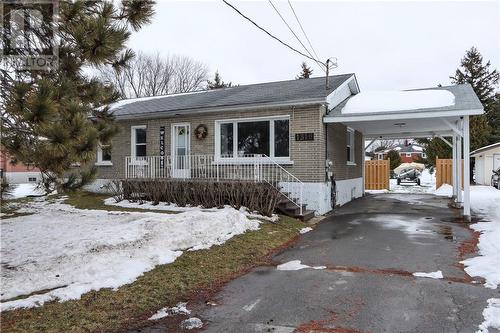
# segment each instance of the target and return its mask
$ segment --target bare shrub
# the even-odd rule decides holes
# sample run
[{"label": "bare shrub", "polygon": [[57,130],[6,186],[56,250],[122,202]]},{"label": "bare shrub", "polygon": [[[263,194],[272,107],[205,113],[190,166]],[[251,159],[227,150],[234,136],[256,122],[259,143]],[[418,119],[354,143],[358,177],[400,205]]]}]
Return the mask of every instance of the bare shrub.
[{"label": "bare shrub", "polygon": [[123,200],[124,196],[122,184],[122,180],[118,179],[115,179],[111,180],[103,186],[106,191],[106,192],[110,193],[115,201],[115,202],[119,202]]},{"label": "bare shrub", "polygon": [[251,211],[255,211],[266,216],[271,216],[280,198],[280,193],[273,187],[265,183],[242,181],[215,182],[195,180],[138,180],[130,179],[121,181],[123,192],[123,199],[141,203],[145,201],[150,201],[154,204],[161,202],[166,202],[175,204],[182,207],[188,205],[197,206],[201,206],[205,208],[222,207],[227,204],[237,209],[245,207]]}]

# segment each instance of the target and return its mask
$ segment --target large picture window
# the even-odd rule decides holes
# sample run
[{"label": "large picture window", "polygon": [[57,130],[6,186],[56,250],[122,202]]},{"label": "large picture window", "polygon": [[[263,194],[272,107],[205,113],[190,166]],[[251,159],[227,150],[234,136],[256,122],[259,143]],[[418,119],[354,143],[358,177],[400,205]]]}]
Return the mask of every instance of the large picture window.
[{"label": "large picture window", "polygon": [[243,159],[247,157],[251,157],[256,154],[262,154],[276,159],[289,160],[290,153],[289,124],[289,118],[281,118],[264,119],[260,118],[225,121],[216,121],[216,137],[217,157],[224,159],[228,158],[239,159]]}]

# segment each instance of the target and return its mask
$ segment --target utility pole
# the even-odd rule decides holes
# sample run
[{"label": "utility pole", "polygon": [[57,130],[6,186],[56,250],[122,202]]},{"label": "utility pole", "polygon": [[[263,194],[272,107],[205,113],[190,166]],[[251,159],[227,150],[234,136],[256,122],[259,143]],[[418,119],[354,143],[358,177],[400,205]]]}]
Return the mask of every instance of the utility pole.
[{"label": "utility pole", "polygon": [[326,85],[325,89],[328,90],[329,88],[329,65],[330,59],[327,59],[326,62]]}]

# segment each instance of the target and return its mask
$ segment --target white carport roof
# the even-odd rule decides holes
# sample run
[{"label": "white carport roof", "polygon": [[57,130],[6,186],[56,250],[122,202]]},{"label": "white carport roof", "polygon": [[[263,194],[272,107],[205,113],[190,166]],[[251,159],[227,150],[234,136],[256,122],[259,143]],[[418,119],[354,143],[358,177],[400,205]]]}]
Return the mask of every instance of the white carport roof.
[{"label": "white carport roof", "polygon": [[[368,108],[369,112],[358,111],[354,113],[346,113],[346,105],[357,95],[352,95],[336,106],[324,117],[324,123],[342,123],[362,133],[366,139],[382,138],[408,138],[442,136],[450,136],[454,133],[459,134],[456,125],[462,116],[483,114],[483,107],[478,98],[469,84],[406,91],[408,92],[447,91],[454,95],[454,101],[452,105],[429,107],[433,103],[420,103],[428,107],[416,108],[410,108],[395,110],[389,106],[387,110],[375,110]],[[412,100],[407,105],[418,105]],[[405,100],[404,91],[400,98]],[[372,102],[380,104],[380,99]],[[407,96],[409,100],[413,96]],[[364,103],[368,102],[365,97]]]}]

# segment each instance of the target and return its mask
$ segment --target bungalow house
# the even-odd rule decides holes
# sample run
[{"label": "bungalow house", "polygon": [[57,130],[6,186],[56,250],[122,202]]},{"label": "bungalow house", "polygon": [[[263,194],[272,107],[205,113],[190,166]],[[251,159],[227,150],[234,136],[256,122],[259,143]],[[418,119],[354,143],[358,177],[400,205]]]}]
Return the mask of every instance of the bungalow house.
[{"label": "bungalow house", "polygon": [[[364,170],[365,140],[386,135],[409,137],[420,137],[435,134],[450,134],[452,126],[460,120],[457,116],[482,113],[482,107],[469,85],[426,90],[417,92],[417,99],[425,102],[414,103],[415,93],[403,94],[412,103],[393,105],[388,109],[368,101],[378,110],[366,110],[366,100],[359,103],[360,90],[354,73],[334,76],[246,85],[221,89],[153,97],[122,100],[110,106],[121,130],[113,139],[110,147],[101,147],[97,154],[98,179],[93,188],[112,178],[168,178],[217,180],[224,179],[237,179],[263,181],[275,186],[287,197],[298,214],[321,214],[364,194],[363,176]],[[427,119],[413,121],[404,117],[421,118],[442,117],[450,124]],[[397,111],[398,107],[407,110],[397,117],[386,115]],[[363,119],[366,114],[377,116],[372,120]],[[394,118],[398,118],[398,130],[394,130]],[[465,104],[471,98],[474,105]],[[422,128],[429,129],[424,134]]]},{"label": "bungalow house", "polygon": [[402,163],[410,163],[415,162],[427,157],[422,146],[418,145],[418,144],[405,141],[405,143],[380,151],[376,152],[375,155],[377,160],[383,160],[387,158],[387,154],[392,150],[398,152],[401,158]]}]

